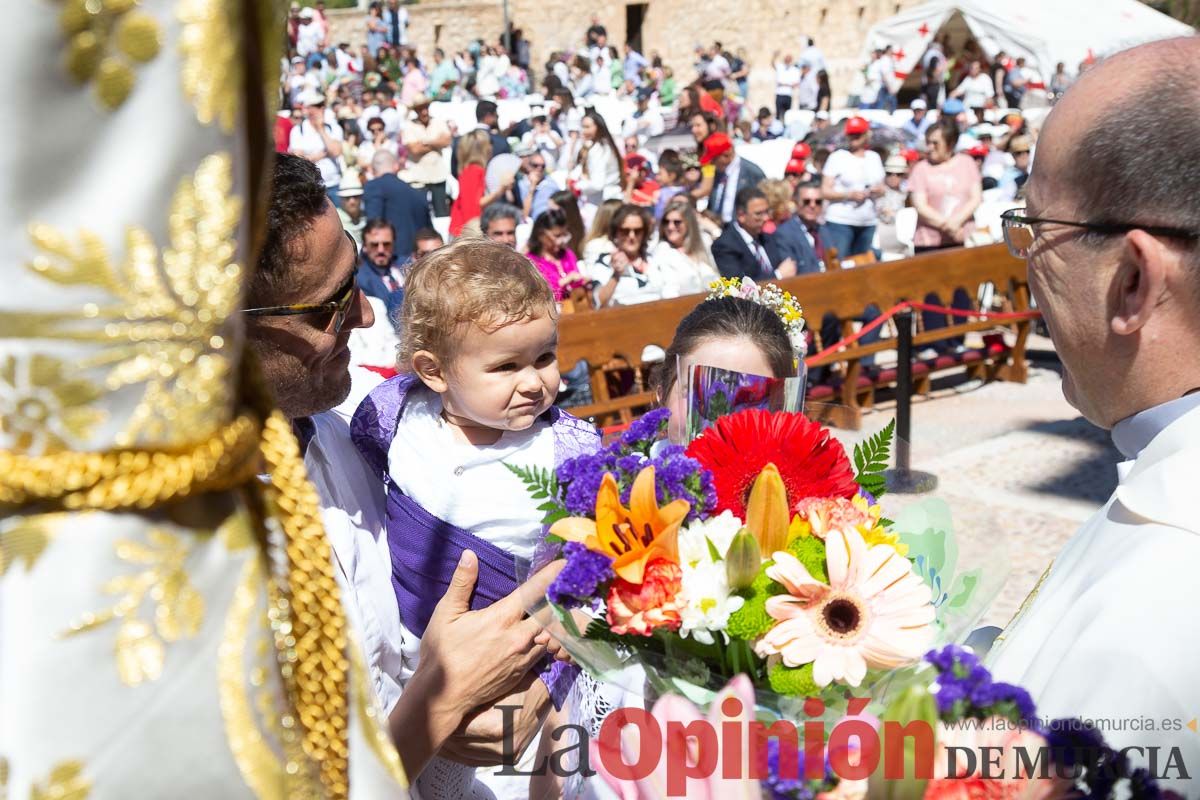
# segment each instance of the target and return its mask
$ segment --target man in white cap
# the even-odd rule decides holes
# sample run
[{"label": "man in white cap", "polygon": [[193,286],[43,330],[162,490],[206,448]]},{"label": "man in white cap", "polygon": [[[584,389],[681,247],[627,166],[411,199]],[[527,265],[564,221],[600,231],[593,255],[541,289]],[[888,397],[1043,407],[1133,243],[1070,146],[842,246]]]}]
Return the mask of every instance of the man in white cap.
[{"label": "man in white cap", "polygon": [[297,33],[297,42],[296,49],[299,56],[305,59],[309,67],[313,66],[315,58],[324,49],[323,32],[321,26],[317,21],[313,9],[305,6],[300,13],[300,23]]},{"label": "man in white cap", "polygon": [[360,251],[363,245],[363,230],[367,221],[362,202],[363,187],[357,170],[349,169],[342,178],[338,190],[340,204],[337,210],[344,230],[353,238]]},{"label": "man in white cap", "polygon": [[933,121],[928,114],[928,103],[923,97],[916,97],[909,106],[912,112],[912,118],[903,124],[902,131],[906,137],[910,146],[917,147],[924,141],[925,133]]},{"label": "man in white cap", "polygon": [[341,175],[338,159],[342,153],[343,137],[340,126],[327,121],[325,115],[325,96],[319,92],[309,90],[302,93],[299,100],[304,110],[304,117],[291,131],[289,139],[289,153],[302,157],[316,164],[321,173],[328,194],[336,206],[339,201],[337,190]]}]

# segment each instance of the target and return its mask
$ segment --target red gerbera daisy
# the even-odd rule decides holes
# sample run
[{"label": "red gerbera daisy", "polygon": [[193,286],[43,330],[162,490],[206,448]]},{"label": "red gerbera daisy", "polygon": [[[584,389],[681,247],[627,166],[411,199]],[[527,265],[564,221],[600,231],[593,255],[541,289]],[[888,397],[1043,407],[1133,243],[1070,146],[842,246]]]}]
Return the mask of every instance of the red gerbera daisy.
[{"label": "red gerbera daisy", "polygon": [[789,509],[802,499],[812,497],[852,497],[858,490],[851,464],[841,444],[822,426],[797,413],[748,409],[720,418],[688,446],[687,454],[712,473],[717,496],[717,504],[713,514],[728,510],[741,519],[745,520],[747,499],[756,477],[768,463],[774,463],[780,472],[787,493]]}]

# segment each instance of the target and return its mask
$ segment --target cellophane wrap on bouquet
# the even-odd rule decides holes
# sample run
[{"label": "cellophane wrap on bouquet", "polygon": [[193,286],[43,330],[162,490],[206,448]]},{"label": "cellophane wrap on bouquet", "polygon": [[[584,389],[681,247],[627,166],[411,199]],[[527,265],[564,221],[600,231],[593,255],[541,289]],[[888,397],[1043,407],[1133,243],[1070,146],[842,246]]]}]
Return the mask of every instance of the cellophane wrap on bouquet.
[{"label": "cellophane wrap on bouquet", "polygon": [[793,377],[777,378],[689,363],[682,357],[678,357],[678,372],[686,404],[686,437],[690,441],[721,417],[745,409],[758,409],[776,412],[803,412],[806,386],[806,367],[799,361],[799,374]]},{"label": "cellophane wrap on bouquet", "polygon": [[567,562],[537,614],[561,636],[572,657],[597,679],[625,687],[627,696],[637,696],[642,680],[647,702],[663,694],[682,694],[703,707],[736,674],[748,675],[764,712],[796,720],[806,697],[820,697],[831,720],[845,712],[847,693],[870,698],[878,709],[888,700],[888,689],[932,647],[965,638],[1006,579],[1003,552],[976,552],[970,560],[959,554],[945,505],[933,499],[914,504],[895,522],[882,517],[878,499],[883,492],[893,425],[847,453],[827,429],[797,413],[747,408],[720,418],[686,447],[659,442],[669,416],[664,408],[644,416],[601,452],[566,463],[555,475],[527,481],[547,511],[548,553],[560,554]]},{"label": "cellophane wrap on bouquet", "polygon": [[243,360],[242,295],[255,259],[253,221],[264,219],[265,186],[285,3],[235,0],[70,0],[7,4],[0,64],[8,81],[9,137],[0,159],[10,199],[0,207],[4,246],[0,307],[0,796],[81,798],[180,797],[347,797],[404,796],[400,762],[375,714],[373,694],[350,642],[319,512],[292,434]]}]

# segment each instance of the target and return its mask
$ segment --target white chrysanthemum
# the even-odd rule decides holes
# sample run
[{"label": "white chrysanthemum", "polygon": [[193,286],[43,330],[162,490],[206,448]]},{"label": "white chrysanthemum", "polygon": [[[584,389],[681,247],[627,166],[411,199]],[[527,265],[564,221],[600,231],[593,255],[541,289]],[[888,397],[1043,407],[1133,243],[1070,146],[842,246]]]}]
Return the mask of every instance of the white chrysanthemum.
[{"label": "white chrysanthemum", "polygon": [[727,509],[720,514],[707,520],[692,522],[678,533],[678,546],[681,565],[686,573],[687,568],[713,563],[712,548],[723,558],[728,550],[733,538],[744,524]]},{"label": "white chrysanthemum", "polygon": [[730,595],[725,564],[724,560],[716,562],[705,561],[695,567],[683,566],[681,589],[678,597],[681,621],[680,635],[684,637],[691,636],[699,642],[706,644],[714,643],[714,632],[723,632],[731,614],[741,608],[744,602],[743,597]]},{"label": "white chrysanthemum", "polygon": [[[727,624],[730,614],[739,609],[744,602],[743,598],[730,595],[724,558],[734,537],[743,525],[741,521],[728,510],[705,521],[693,522],[679,533],[678,544],[682,576],[681,590],[679,596],[681,623],[680,634],[685,637],[691,636],[701,643],[710,644],[714,641],[713,633],[723,631]],[[714,551],[720,558],[714,559]]]}]

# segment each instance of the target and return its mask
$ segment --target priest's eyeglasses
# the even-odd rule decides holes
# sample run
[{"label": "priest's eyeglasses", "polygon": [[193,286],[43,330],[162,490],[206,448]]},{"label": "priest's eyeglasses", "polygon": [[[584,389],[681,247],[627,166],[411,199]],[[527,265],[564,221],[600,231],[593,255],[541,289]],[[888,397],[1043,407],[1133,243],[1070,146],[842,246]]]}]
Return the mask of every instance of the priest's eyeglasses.
[{"label": "priest's eyeglasses", "polygon": [[1005,243],[1011,255],[1023,259],[1027,258],[1037,236],[1032,225],[1039,224],[1054,224],[1078,228],[1104,235],[1113,235],[1126,233],[1135,230],[1141,230],[1154,236],[1196,240],[1200,239],[1200,232],[1171,227],[1144,225],[1135,223],[1085,222],[1069,221],[1027,216],[1020,213],[1023,209],[1009,209],[1001,214],[1002,229]]},{"label": "priest's eyeglasses", "polygon": [[[331,314],[332,335],[336,337],[340,332],[358,293],[355,270],[351,272],[347,280],[337,289],[330,300],[314,304],[297,304],[243,309],[242,312],[251,316],[286,316],[310,314]],[[329,330],[328,322],[324,329]]]}]

